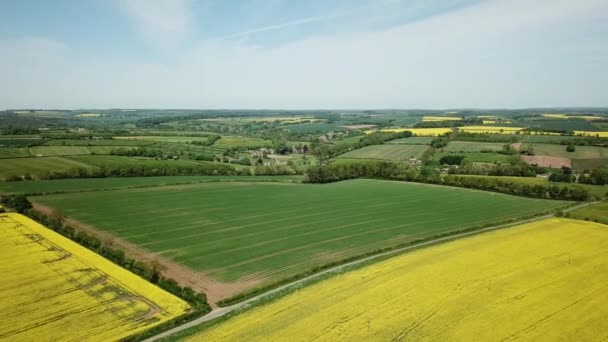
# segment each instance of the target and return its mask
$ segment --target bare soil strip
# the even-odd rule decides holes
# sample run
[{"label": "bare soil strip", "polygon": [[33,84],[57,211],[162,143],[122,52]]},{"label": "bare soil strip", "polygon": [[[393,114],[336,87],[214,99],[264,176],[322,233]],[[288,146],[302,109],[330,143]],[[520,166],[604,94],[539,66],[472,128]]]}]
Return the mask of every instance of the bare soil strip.
[{"label": "bare soil strip", "polygon": [[570,159],[566,158],[555,157],[543,156],[529,156],[523,155],[522,158],[525,162],[531,165],[537,165],[543,167],[557,168],[558,169],[564,166],[570,168],[572,167]]}]

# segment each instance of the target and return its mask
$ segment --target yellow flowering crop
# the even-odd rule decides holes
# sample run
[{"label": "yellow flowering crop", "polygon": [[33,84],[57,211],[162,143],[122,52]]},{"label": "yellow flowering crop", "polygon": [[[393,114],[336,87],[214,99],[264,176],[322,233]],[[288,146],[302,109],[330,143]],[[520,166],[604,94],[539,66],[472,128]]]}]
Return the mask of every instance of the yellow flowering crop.
[{"label": "yellow flowering crop", "polygon": [[569,117],[564,114],[542,114],[543,117],[553,118],[560,119],[566,119]]},{"label": "yellow flowering crop", "polygon": [[267,305],[255,308],[190,337],[197,341],[355,341],[428,340],[443,341],[556,340],[571,341],[602,340],[608,330],[608,252],[608,226],[596,223],[557,218],[551,218],[422,249],[377,263],[330,279],[300,290]]},{"label": "yellow flowering crop", "polygon": [[515,132],[523,130],[525,128],[518,127],[494,126],[464,126],[459,128],[459,130],[464,132],[471,133],[495,133],[510,134],[514,134]]},{"label": "yellow flowering crop", "polygon": [[[413,135],[418,136],[435,136],[447,133],[452,132],[452,128],[389,128],[387,129],[383,129],[379,130],[379,131],[384,132],[396,132],[411,131]],[[367,130],[369,131],[365,131],[366,135],[378,131],[378,130]]]},{"label": "yellow flowering crop", "polygon": [[450,117],[432,116],[424,116],[422,120],[422,121],[427,122],[446,121],[458,121],[463,119],[459,117]]},{"label": "yellow flowering crop", "polygon": [[19,214],[0,214],[0,299],[0,309],[2,316],[0,323],[0,340],[17,341],[81,341],[85,340],[108,341],[120,340],[183,314],[189,310],[189,305],[185,302],[66,238]]},{"label": "yellow flowering crop", "polygon": [[598,132],[592,131],[574,131],[575,135],[589,136],[596,137],[596,136],[603,137],[608,137],[608,131],[602,131]]}]

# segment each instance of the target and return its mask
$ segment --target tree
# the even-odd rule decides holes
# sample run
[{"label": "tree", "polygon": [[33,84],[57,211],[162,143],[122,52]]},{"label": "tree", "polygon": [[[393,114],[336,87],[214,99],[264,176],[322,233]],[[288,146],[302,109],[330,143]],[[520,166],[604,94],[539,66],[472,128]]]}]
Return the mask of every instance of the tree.
[{"label": "tree", "polygon": [[575,152],[575,146],[573,144],[569,144],[566,149],[567,152]]},{"label": "tree", "polygon": [[28,209],[32,208],[32,205],[25,195],[10,195],[8,196],[3,196],[0,200],[2,204],[15,210],[19,213],[24,213]]}]

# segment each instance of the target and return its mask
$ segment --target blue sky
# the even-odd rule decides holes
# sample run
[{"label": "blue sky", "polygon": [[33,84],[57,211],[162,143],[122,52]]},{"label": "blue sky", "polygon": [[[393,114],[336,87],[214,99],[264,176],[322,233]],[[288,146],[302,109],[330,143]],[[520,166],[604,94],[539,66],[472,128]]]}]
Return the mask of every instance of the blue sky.
[{"label": "blue sky", "polygon": [[242,0],[65,0],[45,1],[21,0],[0,2],[0,101],[0,108],[52,107],[57,108],[106,108],[113,107],[162,108],[461,108],[569,106],[607,106],[606,85],[608,74],[608,0],[489,0],[411,1],[403,0],[350,1]]}]

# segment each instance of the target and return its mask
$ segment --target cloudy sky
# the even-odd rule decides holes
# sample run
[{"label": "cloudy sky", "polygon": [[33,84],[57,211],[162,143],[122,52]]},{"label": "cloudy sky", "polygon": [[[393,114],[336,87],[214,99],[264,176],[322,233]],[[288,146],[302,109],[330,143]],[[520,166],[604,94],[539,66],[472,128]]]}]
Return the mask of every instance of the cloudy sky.
[{"label": "cloudy sky", "polygon": [[340,108],[472,108],[571,106],[608,106],[608,0],[373,0],[37,0],[0,1],[0,108],[273,108],[296,109]]}]

